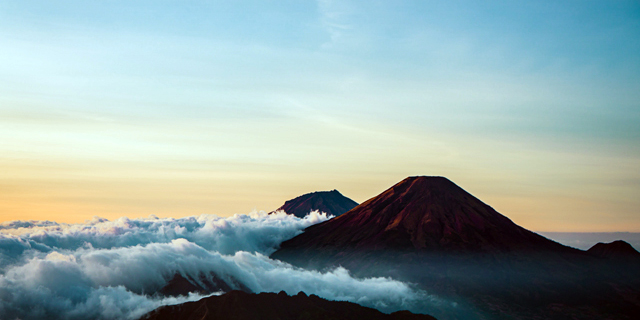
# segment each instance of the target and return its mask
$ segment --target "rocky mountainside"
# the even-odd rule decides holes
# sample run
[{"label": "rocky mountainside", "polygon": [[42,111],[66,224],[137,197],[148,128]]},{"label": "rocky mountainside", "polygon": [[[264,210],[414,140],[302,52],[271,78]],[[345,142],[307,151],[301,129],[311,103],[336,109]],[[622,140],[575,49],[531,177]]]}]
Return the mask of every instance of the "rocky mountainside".
[{"label": "rocky mountainside", "polygon": [[358,205],[356,202],[344,196],[336,190],[330,191],[319,191],[306,194],[287,201],[279,208],[275,211],[282,210],[289,214],[294,215],[301,218],[305,216],[310,212],[314,210],[327,213],[328,215],[339,216]]},{"label": "rocky mountainside", "polygon": [[308,296],[301,292],[294,296],[288,296],[285,292],[252,294],[241,291],[232,291],[220,296],[212,296],[193,302],[159,308],[146,315],[141,319],[150,320],[180,319],[187,320],[222,320],[226,319],[241,320],[276,320],[328,319],[339,320],[363,319],[372,320],[436,320],[432,317],[427,315],[414,314],[407,311],[402,311],[386,314],[374,309],[361,306],[357,304],[348,302],[326,300],[314,295]]}]

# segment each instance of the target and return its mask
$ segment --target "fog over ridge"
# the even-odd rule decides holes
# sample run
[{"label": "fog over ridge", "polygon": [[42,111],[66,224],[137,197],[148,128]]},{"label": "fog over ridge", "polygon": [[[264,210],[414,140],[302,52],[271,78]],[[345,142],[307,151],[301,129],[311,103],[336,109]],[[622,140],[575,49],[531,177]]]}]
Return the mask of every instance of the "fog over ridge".
[{"label": "fog over ridge", "polygon": [[300,291],[334,300],[346,300],[387,311],[406,309],[423,313],[424,302],[441,305],[447,303],[422,291],[415,290],[408,284],[386,278],[354,279],[344,267],[322,272],[300,269],[268,257],[281,242],[298,234],[306,227],[329,219],[326,214],[313,212],[301,219],[281,212],[270,215],[263,212],[255,212],[248,215],[236,215],[226,218],[210,215],[177,219],[160,219],[153,217],[142,219],[121,218],[113,221],[95,219],[84,224],[60,224],[53,222],[16,221],[2,224],[0,231],[0,319],[21,319],[56,318],[79,319],[134,319],[161,305],[180,303],[201,298],[197,295],[175,298],[166,298],[151,294],[162,288],[177,273],[196,279],[201,275],[211,274],[232,284],[235,279],[254,292],[277,292],[283,290],[292,295]]}]

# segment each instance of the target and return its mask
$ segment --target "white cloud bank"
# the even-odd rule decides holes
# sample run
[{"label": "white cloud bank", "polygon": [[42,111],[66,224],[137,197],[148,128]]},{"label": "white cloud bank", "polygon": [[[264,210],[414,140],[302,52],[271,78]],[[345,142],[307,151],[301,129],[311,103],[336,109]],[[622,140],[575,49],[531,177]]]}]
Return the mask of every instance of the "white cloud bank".
[{"label": "white cloud bank", "polygon": [[277,292],[283,290],[290,294],[302,291],[332,300],[347,300],[387,311],[405,309],[424,312],[424,301],[438,302],[423,292],[414,290],[407,284],[386,278],[355,279],[342,267],[325,273],[300,269],[268,257],[281,242],[298,234],[306,227],[328,219],[326,215],[313,212],[303,219],[281,213],[270,215],[259,213],[222,218],[210,215],[177,219],[132,219],[122,218],[112,222],[100,218],[83,224],[68,225],[51,222],[13,222],[0,224],[0,319],[35,319],[52,318],[75,319],[135,319],[158,306],[200,299],[198,295],[166,299],[154,293],[165,285],[177,273],[196,279],[201,275],[213,274],[228,283],[239,282],[254,292]]}]

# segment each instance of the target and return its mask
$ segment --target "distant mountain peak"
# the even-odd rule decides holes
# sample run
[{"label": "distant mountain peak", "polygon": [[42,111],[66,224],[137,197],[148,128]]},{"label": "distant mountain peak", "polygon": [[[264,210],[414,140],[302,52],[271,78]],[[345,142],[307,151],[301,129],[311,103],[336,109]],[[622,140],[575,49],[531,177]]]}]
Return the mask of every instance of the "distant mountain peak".
[{"label": "distant mountain peak", "polygon": [[624,259],[628,258],[639,259],[640,257],[640,253],[628,243],[622,240],[618,240],[610,243],[598,243],[586,251],[591,255],[603,258]]},{"label": "distant mountain peak", "polygon": [[310,212],[316,210],[327,213],[328,215],[339,216],[358,205],[356,202],[344,196],[338,190],[334,189],[330,191],[319,191],[308,193],[287,201],[281,207],[276,210],[282,210],[289,214],[291,214],[301,218],[305,216]]}]

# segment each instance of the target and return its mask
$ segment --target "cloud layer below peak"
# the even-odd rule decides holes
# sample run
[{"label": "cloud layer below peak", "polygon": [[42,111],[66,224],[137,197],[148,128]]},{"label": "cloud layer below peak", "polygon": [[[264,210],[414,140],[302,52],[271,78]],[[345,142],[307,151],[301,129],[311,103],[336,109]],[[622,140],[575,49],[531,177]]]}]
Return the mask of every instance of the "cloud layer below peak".
[{"label": "cloud layer below peak", "polygon": [[17,221],[0,224],[0,319],[38,319],[43,318],[90,319],[134,319],[162,305],[181,303],[202,298],[196,294],[173,298],[160,296],[156,293],[178,273],[192,280],[215,276],[237,289],[240,285],[254,292],[277,292],[283,290],[290,294],[302,291],[329,299],[350,301],[387,311],[406,309],[418,312],[426,312],[424,301],[437,304],[445,303],[404,283],[386,278],[355,279],[343,268],[322,272],[300,269],[268,257],[281,242],[298,234],[306,227],[328,219],[327,215],[314,212],[302,219],[287,215],[282,212],[271,215],[261,212],[225,218],[209,215],[176,219],[133,219],[123,218],[113,221],[97,219],[81,224],[68,225],[53,222]]}]

